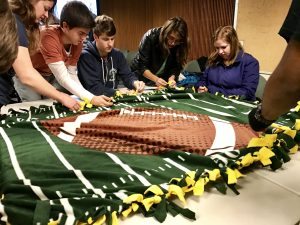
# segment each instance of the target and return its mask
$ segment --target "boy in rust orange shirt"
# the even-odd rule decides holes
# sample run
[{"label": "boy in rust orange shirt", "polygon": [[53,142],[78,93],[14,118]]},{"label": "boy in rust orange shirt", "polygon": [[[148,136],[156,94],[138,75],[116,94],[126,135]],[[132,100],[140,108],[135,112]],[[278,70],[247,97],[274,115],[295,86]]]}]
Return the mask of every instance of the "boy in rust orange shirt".
[{"label": "boy in rust orange shirt", "polygon": [[[71,1],[64,6],[61,13],[61,17],[60,26],[49,26],[41,28],[40,37],[40,43],[39,50],[31,56],[32,61],[34,68],[38,70],[50,83],[53,82],[55,86],[55,80],[64,88],[69,92],[83,100],[87,100],[94,105],[99,106],[108,106],[112,105],[111,98],[103,95],[99,96],[94,95],[83,87],[77,77],[77,62],[81,53],[84,41],[90,29],[94,27],[94,22],[93,17],[86,5],[78,1]],[[22,100],[34,100],[41,99],[41,96],[24,86],[17,83],[16,88]]]}]

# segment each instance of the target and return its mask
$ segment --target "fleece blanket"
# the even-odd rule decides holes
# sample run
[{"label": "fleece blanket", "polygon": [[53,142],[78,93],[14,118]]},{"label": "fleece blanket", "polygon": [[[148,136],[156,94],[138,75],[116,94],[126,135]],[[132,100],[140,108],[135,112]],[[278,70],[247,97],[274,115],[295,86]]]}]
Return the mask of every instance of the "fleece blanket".
[{"label": "fleece blanket", "polygon": [[201,196],[208,184],[225,194],[228,187],[237,194],[236,184],[241,176],[243,168],[251,166],[267,166],[275,170],[290,159],[289,154],[298,150],[298,109],[282,117],[275,126],[263,134],[258,134],[249,129],[247,114],[256,104],[213,95],[193,93],[185,91],[163,90],[135,96],[117,96],[113,107],[92,107],[88,105],[80,112],[72,112],[60,105],[32,107],[28,110],[10,110],[8,114],[0,117],[0,153],[1,177],[0,224],[117,224],[118,219],[136,213],[154,217],[162,223],[168,214],[173,216],[180,214],[194,220],[196,214],[182,204],[176,204],[172,201],[177,197],[183,204],[188,193]]}]

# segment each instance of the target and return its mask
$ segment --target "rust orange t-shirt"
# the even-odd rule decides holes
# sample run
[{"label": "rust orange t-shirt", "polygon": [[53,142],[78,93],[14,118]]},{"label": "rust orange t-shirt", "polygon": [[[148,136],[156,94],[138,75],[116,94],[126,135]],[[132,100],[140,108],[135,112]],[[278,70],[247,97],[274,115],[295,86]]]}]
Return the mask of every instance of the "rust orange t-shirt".
[{"label": "rust orange t-shirt", "polygon": [[80,55],[82,50],[83,44],[73,45],[70,46],[70,50],[68,54],[64,47],[63,41],[62,40],[63,32],[59,26],[50,26],[46,28],[42,28],[40,35],[40,49],[35,54],[31,56],[32,63],[34,68],[38,70],[42,75],[52,74],[47,64],[54,63],[60,61],[64,62],[66,66],[76,66]]}]

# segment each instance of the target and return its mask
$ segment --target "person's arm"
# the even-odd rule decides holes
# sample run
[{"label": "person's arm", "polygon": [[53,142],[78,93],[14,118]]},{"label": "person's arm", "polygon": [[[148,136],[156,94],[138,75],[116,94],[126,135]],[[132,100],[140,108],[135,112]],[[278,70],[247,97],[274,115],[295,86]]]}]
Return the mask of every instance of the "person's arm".
[{"label": "person's arm", "polygon": [[[253,100],[255,97],[255,93],[258,85],[259,79],[259,62],[255,59],[251,57],[245,62],[244,61],[244,66],[241,70],[243,74],[241,74],[242,78],[242,83],[240,87],[234,88],[226,88],[218,90],[220,92],[226,95],[235,95],[243,97],[248,100]],[[210,89],[210,87],[207,88]]]},{"label": "person's arm", "polygon": [[278,117],[287,112],[292,108],[295,107],[300,98],[300,62],[300,41],[295,40],[291,39],[278,65],[268,80],[265,87],[263,95],[262,102],[258,107],[253,109],[248,115],[249,123],[254,131],[261,131],[265,129],[275,121]]},{"label": "person's arm", "polygon": [[134,73],[132,72],[131,71],[124,56],[121,52],[115,52],[115,60],[113,57],[113,61],[118,63],[116,64],[118,65],[113,65],[117,67],[118,73],[117,75],[121,78],[126,88],[127,87],[129,89],[134,89],[134,87],[133,83],[138,80]]},{"label": "person's arm", "polygon": [[143,76],[152,81],[157,85],[155,86],[166,86],[167,84],[167,82],[163,79],[154,74],[149,70],[148,69],[144,71]]},{"label": "person's arm", "polygon": [[277,67],[268,80],[265,87],[263,96],[262,105],[262,116],[266,119],[271,120],[275,120],[281,115],[287,112],[292,108],[295,107],[300,98],[300,41],[294,40],[290,40],[290,41]]},{"label": "person's arm", "polygon": [[139,92],[143,92],[145,87],[145,83],[142,81],[137,80],[133,82],[134,89]]},{"label": "person's arm", "polygon": [[105,98],[105,96],[96,96],[91,93],[84,88],[80,82],[77,76],[76,71],[76,67],[74,66],[69,66],[69,69],[66,67],[63,61],[59,61],[57,62],[48,64],[49,67],[59,84],[69,91],[71,93],[77,96],[82,100],[87,100],[96,106],[107,106],[112,105],[109,98]]},{"label": "person's arm", "polygon": [[200,76],[200,80],[195,84],[195,88],[199,91],[197,92],[200,92],[199,88],[202,87],[202,88],[200,89],[205,90],[203,89],[205,86],[206,90],[201,92],[205,92],[209,91],[207,89],[207,80],[209,68],[206,68],[204,72],[203,71],[203,75]]},{"label": "person's arm", "polygon": [[[139,45],[138,54],[138,62],[139,72],[143,75],[146,70],[149,70],[150,72],[149,66],[150,68],[151,56],[151,51],[152,45],[150,37],[151,33],[151,30],[150,30],[146,33],[145,33]],[[150,73],[153,75],[151,72]]]},{"label": "person's arm", "polygon": [[78,77],[83,87],[95,95],[99,95],[114,96],[116,90],[112,88],[105,87],[102,68],[101,67],[101,62],[97,61],[99,59],[97,59],[93,56],[87,53],[83,53],[80,57],[77,65],[78,73]]},{"label": "person's arm", "polygon": [[[171,49],[170,55],[171,54],[168,58],[168,60],[167,63],[170,63],[171,67],[169,67],[169,77],[168,81],[170,81],[170,78],[175,81],[175,83],[175,85],[177,80],[178,82],[178,78],[180,73],[183,69],[183,67],[177,60],[177,56],[176,58],[177,52],[179,50],[174,49],[174,50]],[[169,61],[170,59],[170,62],[168,62]]]},{"label": "person's arm", "polygon": [[157,76],[156,74],[152,73],[150,69],[149,70],[150,60],[151,60],[150,57],[151,47],[150,38],[146,36],[145,36],[141,42],[139,49],[139,60],[140,70],[143,76],[152,81],[158,86],[163,86],[167,85],[167,82],[163,79]]},{"label": "person's arm", "polygon": [[175,75],[171,75],[168,79],[168,82],[169,86],[174,87],[176,86],[176,80],[178,80],[178,77],[177,79]]},{"label": "person's arm", "polygon": [[151,42],[151,36],[150,38],[151,33],[151,30],[144,35],[140,43],[139,48],[139,57],[138,59],[139,71],[143,76],[152,81],[158,86],[165,86],[168,84],[167,83],[164,79],[160,78],[155,74],[151,72],[150,68],[151,56],[151,49],[154,47]]},{"label": "person's arm", "polygon": [[76,82],[76,79],[77,75],[75,74],[71,74],[70,70],[69,72],[63,61],[59,61],[57,62],[48,64],[48,66],[53,74],[60,85],[66,89],[71,93],[77,96],[82,100],[86,99],[90,101],[91,101],[94,96],[94,95],[85,89],[83,87],[80,82]]},{"label": "person's arm", "polygon": [[29,55],[28,48],[19,46],[17,58],[13,64],[13,68],[21,82],[34,90],[42,95],[49,97],[60,102],[64,105],[72,110],[79,110],[80,106],[78,102],[74,99],[68,95],[57,90],[42,77],[33,67]]},{"label": "person's arm", "polygon": [[142,92],[144,88],[145,85],[144,82],[138,80],[134,73],[132,72],[131,71],[124,56],[121,52],[117,53],[116,54],[118,58],[118,66],[117,64],[118,70],[118,74],[121,78],[126,88],[127,87],[129,89],[134,89],[138,91],[138,92]]}]

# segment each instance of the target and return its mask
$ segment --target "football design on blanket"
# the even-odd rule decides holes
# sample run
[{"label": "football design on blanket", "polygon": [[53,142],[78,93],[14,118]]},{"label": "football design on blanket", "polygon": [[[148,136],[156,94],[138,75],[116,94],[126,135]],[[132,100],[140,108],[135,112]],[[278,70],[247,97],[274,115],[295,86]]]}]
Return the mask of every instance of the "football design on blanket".
[{"label": "football design on blanket", "polygon": [[180,150],[198,154],[205,155],[208,149],[210,151],[216,150],[221,151],[238,149],[246,146],[252,137],[257,137],[256,133],[250,129],[249,125],[233,122],[231,123],[227,121],[192,112],[161,108],[123,108],[119,110],[112,110],[100,113],[90,113],[72,117],[41,121],[46,128],[54,134],[67,140],[79,145],[90,148],[110,152],[116,152],[136,154],[157,154],[165,151],[174,150]]},{"label": "football design on blanket", "polygon": [[[195,213],[184,207],[185,199],[190,194],[201,196],[208,184],[225,194],[228,187],[237,194],[236,184],[242,168],[254,165],[270,166],[274,170],[280,168],[283,163],[289,161],[289,153],[299,150],[296,140],[300,140],[299,130],[300,126],[298,109],[282,117],[281,124],[285,128],[271,129],[272,134],[264,134],[259,137],[249,129],[247,115],[255,105],[252,103],[225,98],[207,93],[202,94],[164,90],[135,96],[119,96],[112,107],[94,107],[75,113],[56,103],[50,106],[32,107],[28,110],[10,110],[7,114],[0,117],[0,149],[1,177],[0,224],[46,224],[51,225],[72,224],[118,224],[118,218],[126,218],[129,214],[140,213],[148,217],[152,216],[162,223],[167,216],[180,214],[191,219],[196,219]],[[180,203],[174,202],[174,197],[179,199]]]}]

